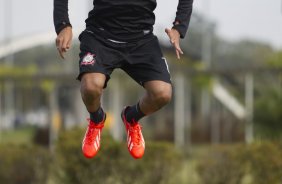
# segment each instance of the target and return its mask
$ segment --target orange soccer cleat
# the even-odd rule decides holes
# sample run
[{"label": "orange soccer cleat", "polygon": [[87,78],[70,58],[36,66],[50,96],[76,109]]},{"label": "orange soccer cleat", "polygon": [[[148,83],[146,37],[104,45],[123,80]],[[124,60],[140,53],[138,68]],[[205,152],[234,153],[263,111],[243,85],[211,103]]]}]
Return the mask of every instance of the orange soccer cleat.
[{"label": "orange soccer cleat", "polygon": [[125,107],[121,115],[122,120],[124,123],[126,129],[127,135],[127,143],[128,149],[131,155],[136,159],[142,158],[143,154],[144,156],[145,146],[145,142],[142,133],[141,129],[142,129],[141,125],[137,122],[130,123],[126,120],[125,116],[125,112],[127,108],[128,107]]},{"label": "orange soccer cleat", "polygon": [[87,158],[91,158],[95,156],[99,150],[100,149],[101,133],[104,126],[105,118],[98,124],[97,124],[93,122],[89,119],[88,121],[89,121],[88,127],[85,134],[82,144],[82,151],[85,157]]}]

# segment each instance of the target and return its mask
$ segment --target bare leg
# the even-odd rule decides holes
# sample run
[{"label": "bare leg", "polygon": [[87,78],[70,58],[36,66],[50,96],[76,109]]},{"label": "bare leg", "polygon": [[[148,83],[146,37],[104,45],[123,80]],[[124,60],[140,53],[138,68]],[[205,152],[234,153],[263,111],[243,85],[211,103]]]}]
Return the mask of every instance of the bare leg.
[{"label": "bare leg", "polygon": [[104,85],[105,83],[106,77],[104,74],[98,73],[87,73],[82,76],[81,85],[81,90],[80,88],[82,98],[85,105],[89,113],[90,112],[94,112],[101,106],[100,101],[103,90]]},{"label": "bare leg", "polygon": [[140,109],[146,116],[155,112],[170,102],[172,94],[172,89],[171,84],[161,81],[156,81],[158,80],[154,81],[150,81],[145,83],[144,86],[146,90],[146,91],[143,97],[141,98],[139,103]]}]

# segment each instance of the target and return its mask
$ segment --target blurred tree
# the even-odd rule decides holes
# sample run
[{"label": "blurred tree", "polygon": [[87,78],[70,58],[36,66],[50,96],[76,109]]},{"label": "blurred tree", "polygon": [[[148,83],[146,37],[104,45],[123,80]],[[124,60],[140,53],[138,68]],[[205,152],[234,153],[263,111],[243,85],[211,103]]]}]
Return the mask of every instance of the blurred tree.
[{"label": "blurred tree", "polygon": [[263,95],[256,99],[255,104],[255,115],[254,119],[256,124],[257,136],[258,137],[272,139],[282,138],[282,122],[281,124],[282,118],[282,113],[281,109],[282,101],[281,94],[276,88],[268,87],[264,89],[262,88],[259,90],[263,90]]},{"label": "blurred tree", "polygon": [[[258,136],[262,138],[276,139],[282,138],[282,123],[281,125],[282,119],[282,113],[281,109],[282,103],[282,76],[281,72],[279,73],[274,73],[270,71],[263,75],[259,76],[260,83],[256,85],[257,91],[257,96],[255,103],[255,121],[257,129]],[[266,66],[272,68],[274,67],[280,69],[282,66],[282,51],[277,51],[270,56],[266,61]]]},{"label": "blurred tree", "polygon": [[267,61],[267,64],[272,67],[281,68],[282,68],[282,50],[281,50],[279,51],[278,51],[272,54]]},{"label": "blurred tree", "polygon": [[227,68],[238,69],[245,69],[246,67],[251,68],[256,68],[260,67],[264,64],[266,60],[273,52],[273,50],[269,45],[255,41],[245,40],[240,41],[236,43],[229,43],[223,40],[218,40],[217,57],[216,56],[217,62],[215,63],[216,67],[221,69]]}]

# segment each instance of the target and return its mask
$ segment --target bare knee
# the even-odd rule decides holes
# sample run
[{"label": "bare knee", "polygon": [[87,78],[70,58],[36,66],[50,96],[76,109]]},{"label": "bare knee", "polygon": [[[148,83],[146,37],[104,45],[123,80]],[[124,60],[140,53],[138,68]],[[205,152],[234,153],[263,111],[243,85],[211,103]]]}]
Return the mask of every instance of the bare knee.
[{"label": "bare knee", "polygon": [[154,95],[154,99],[155,103],[156,103],[160,106],[163,106],[167,104],[171,101],[171,92],[169,91],[161,91],[159,92]]},{"label": "bare knee", "polygon": [[[81,81],[81,93],[85,100],[89,100],[91,101],[97,98],[101,98],[100,97],[102,94],[103,89],[105,80],[104,81],[104,77],[98,75],[98,77],[97,78],[96,74],[84,74]],[[100,75],[102,75],[101,73]]]},{"label": "bare knee", "polygon": [[151,92],[150,93],[151,100],[157,105],[158,105],[160,109],[162,107],[164,106],[170,102],[172,97],[172,93],[171,86],[167,86],[167,87],[160,88]]}]

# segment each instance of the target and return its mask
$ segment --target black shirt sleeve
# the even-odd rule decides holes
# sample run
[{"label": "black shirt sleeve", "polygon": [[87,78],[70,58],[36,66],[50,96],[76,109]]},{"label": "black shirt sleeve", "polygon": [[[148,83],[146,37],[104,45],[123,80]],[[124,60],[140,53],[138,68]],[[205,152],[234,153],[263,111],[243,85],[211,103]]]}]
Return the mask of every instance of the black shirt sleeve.
[{"label": "black shirt sleeve", "polygon": [[178,6],[177,9],[176,16],[175,20],[173,24],[174,24],[173,28],[177,30],[180,34],[180,37],[183,38],[184,38],[186,33],[188,29],[189,24],[192,12],[193,4],[193,0],[179,0]]},{"label": "black shirt sleeve", "polygon": [[71,26],[68,13],[68,0],[54,0],[54,1],[53,19],[55,28],[57,34],[59,34],[61,30],[68,26]]}]

